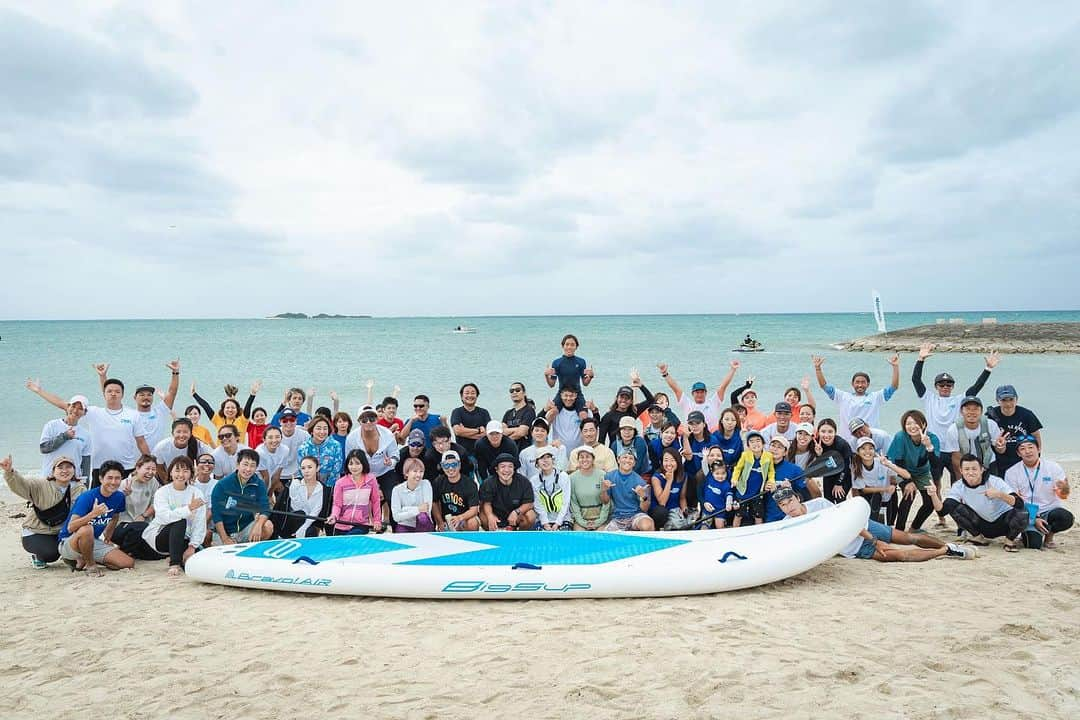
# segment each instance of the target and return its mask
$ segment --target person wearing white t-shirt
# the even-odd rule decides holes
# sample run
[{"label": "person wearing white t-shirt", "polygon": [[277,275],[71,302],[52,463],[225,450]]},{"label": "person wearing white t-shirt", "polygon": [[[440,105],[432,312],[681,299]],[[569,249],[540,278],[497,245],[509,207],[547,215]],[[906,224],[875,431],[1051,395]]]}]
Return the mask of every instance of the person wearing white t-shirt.
[{"label": "person wearing white t-shirt", "polygon": [[287,487],[281,480],[283,470],[289,463],[291,457],[296,457],[283,442],[283,434],[279,427],[270,426],[265,430],[262,443],[255,448],[259,456],[259,465],[257,471],[265,483],[270,497],[275,497]]},{"label": "person wearing white t-shirt", "polygon": [[200,454],[212,452],[212,448],[196,439],[193,435],[193,424],[187,417],[174,420],[171,427],[171,436],[165,438],[154,445],[152,454],[156,461],[159,481],[163,484],[167,484],[169,480],[166,469],[175,458],[183,456],[189,458],[194,466],[194,461]]},{"label": "person wearing white t-shirt", "polygon": [[925,361],[932,353],[935,346],[931,343],[925,343],[920,346],[919,357],[913,369],[912,383],[918,397],[923,400],[928,424],[928,430],[940,438],[944,436],[950,426],[959,418],[960,404],[964,397],[976,397],[989,378],[992,371],[997,365],[999,361],[997,353],[993,352],[986,356],[986,365],[972,386],[960,396],[953,395],[956,379],[945,371],[935,376],[933,390],[929,392],[922,380],[922,372]]},{"label": "person wearing white t-shirt", "polygon": [[706,384],[700,381],[694,383],[691,387],[689,395],[685,393],[676,380],[671,376],[666,362],[657,365],[662,377],[676,396],[676,403],[681,410],[684,419],[693,411],[702,412],[706,420],[706,426],[710,431],[716,429],[723,406],[725,394],[740,365],[739,360],[731,361],[729,371],[725,376],[714,394],[709,394]]},{"label": "person wearing white t-shirt", "polygon": [[1037,506],[1037,513],[1034,523],[1037,530],[1043,534],[1043,548],[1055,548],[1054,535],[1072,527],[1075,516],[1063,505],[1070,493],[1070,486],[1065,471],[1058,463],[1042,458],[1037,438],[1030,434],[1020,438],[1017,448],[1021,461],[1006,470],[1004,481],[1027,503]]},{"label": "person wearing white t-shirt", "polygon": [[[565,472],[568,462],[567,448],[561,444],[548,443],[548,425],[544,417],[534,419],[530,432],[533,443],[519,452],[520,470],[531,481],[541,473],[536,464],[539,451],[543,448],[551,448],[556,469]],[[595,428],[595,424],[590,417],[581,423],[580,429],[584,437],[586,423]]]},{"label": "person wearing white t-shirt", "polygon": [[892,368],[891,384],[877,391],[869,392],[870,380],[869,374],[863,371],[856,372],[851,379],[852,392],[837,389],[827,382],[823,370],[824,358],[820,356],[812,356],[812,361],[818,383],[827,396],[837,404],[839,418],[838,426],[843,437],[850,443],[855,439],[847,429],[854,418],[860,418],[873,428],[879,425],[881,408],[899,388],[900,378],[900,362],[899,355],[895,354],[887,360]]},{"label": "person wearing white t-shirt", "polygon": [[560,441],[564,447],[577,448],[581,443],[581,433],[580,428],[582,419],[575,407],[578,394],[575,388],[567,386],[560,391],[558,407],[552,400],[547,403],[544,416],[551,429],[551,441]]},{"label": "person wearing white t-shirt", "polygon": [[306,429],[299,426],[297,413],[291,408],[285,408],[278,415],[278,424],[282,432],[282,446],[289,450],[289,460],[282,469],[280,480],[286,487],[294,479],[302,477],[299,466],[297,453],[299,449],[311,436]]},{"label": "person wearing white t-shirt", "polygon": [[852,495],[863,496],[871,506],[871,519],[881,522],[880,512],[882,508],[886,508],[888,516],[895,517],[896,503],[892,503],[897,485],[897,466],[886,457],[883,450],[879,452],[872,437],[861,437],[856,442],[856,451],[852,461],[853,466],[852,477]]},{"label": "person wearing white t-shirt", "polygon": [[[123,405],[124,385],[118,378],[108,378],[103,381],[104,407],[90,405],[79,424],[85,424],[90,434],[93,449],[90,489],[96,488],[100,483],[99,470],[103,462],[112,461],[120,464],[123,468],[123,477],[130,475],[134,470],[136,460],[141,457],[138,442],[145,433],[141,419],[135,411]],[[69,404],[58,396],[45,390],[37,380],[27,381],[26,387],[53,405],[66,411]],[[108,369],[108,365],[99,365],[94,367],[100,373]]]},{"label": "person wearing white t-shirt", "polygon": [[940,498],[935,487],[929,486],[928,491],[936,511],[952,516],[958,528],[969,535],[972,543],[987,546],[989,538],[1004,537],[1005,550],[1016,551],[1016,539],[1028,526],[1029,514],[1021,496],[1002,479],[996,476],[986,474],[984,466],[978,457],[970,453],[963,455],[960,461],[961,480],[951,486],[944,500]]},{"label": "person wearing white t-shirt", "polygon": [[874,442],[875,448],[878,453],[886,453],[891,445],[893,438],[892,434],[884,430],[868,425],[864,419],[856,417],[850,420],[847,426],[848,431],[853,439],[853,444],[857,443],[860,438],[867,437],[871,438]]},{"label": "person wearing white t-shirt", "polygon": [[792,406],[786,401],[781,401],[775,405],[774,410],[775,422],[765,426],[761,431],[767,447],[771,442],[774,436],[783,436],[790,443],[795,441],[796,426],[792,422]]},{"label": "person wearing white t-shirt", "polygon": [[39,442],[39,449],[43,456],[41,478],[49,478],[52,472],[56,458],[64,457],[74,460],[76,464],[76,477],[85,481],[90,476],[92,457],[92,441],[87,426],[78,422],[84,417],[89,404],[86,396],[76,395],[68,401],[65,416],[48,421],[42,430]]},{"label": "person wearing white t-shirt", "polygon": [[[846,558],[872,559],[882,562],[921,562],[943,557],[962,559],[974,559],[976,555],[975,549],[944,542],[928,534],[911,534],[879,523],[871,519],[853,540],[838,553]],[[803,502],[792,488],[783,487],[774,491],[773,499],[787,517],[797,517],[835,507],[833,503],[824,498],[816,498]]]},{"label": "person wearing white t-shirt", "polygon": [[199,454],[195,464],[195,474],[191,481],[191,486],[201,494],[205,502],[206,518],[207,523],[205,539],[202,545],[209,548],[212,540],[212,528],[210,523],[211,515],[211,506],[212,492],[218,481],[213,475],[213,470],[216,462],[210,452]]},{"label": "person wearing white t-shirt", "polygon": [[940,438],[941,444],[940,451],[944,457],[948,453],[954,476],[959,478],[961,474],[960,462],[963,455],[972,454],[979,458],[984,470],[996,474],[996,458],[1006,452],[1007,441],[996,422],[983,415],[983,402],[977,397],[964,397],[961,403],[959,419],[947,429],[945,435]]},{"label": "person wearing white t-shirt", "polygon": [[246,445],[239,442],[239,433],[235,425],[227,424],[220,427],[218,431],[219,446],[212,452],[215,462],[214,475],[218,480],[237,471],[237,456],[240,450],[247,449]]},{"label": "person wearing white t-shirt", "polygon": [[[180,366],[179,359],[165,364],[171,373],[170,384],[162,400],[155,402],[155,386],[145,383],[136,387],[134,394],[135,411],[140,419],[142,440],[136,439],[137,446],[141,454],[152,454],[152,448],[162,440],[169,436],[172,417],[172,409],[179,386]],[[103,393],[109,367],[108,363],[94,365],[99,378]]]}]

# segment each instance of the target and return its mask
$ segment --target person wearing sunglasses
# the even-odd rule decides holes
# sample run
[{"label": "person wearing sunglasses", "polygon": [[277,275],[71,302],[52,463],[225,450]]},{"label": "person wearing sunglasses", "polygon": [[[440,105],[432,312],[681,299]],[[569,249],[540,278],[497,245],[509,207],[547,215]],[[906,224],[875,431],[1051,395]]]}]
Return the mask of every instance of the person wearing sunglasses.
[{"label": "person wearing sunglasses", "polygon": [[215,461],[211,453],[207,452],[199,455],[195,463],[195,469],[194,476],[191,481],[191,485],[201,494],[204,500],[207,519],[207,527],[203,547],[209,547],[212,540],[213,530],[210,518],[212,491],[218,481],[213,475]]},{"label": "person wearing sunglasses", "polygon": [[525,386],[519,382],[514,382],[510,384],[509,393],[512,405],[503,415],[502,422],[505,428],[505,435],[517,444],[519,452],[528,447],[530,443],[530,431],[533,421],[536,417],[535,403],[527,397]]},{"label": "person wearing sunglasses", "polygon": [[365,454],[369,464],[370,471],[376,478],[379,484],[383,508],[382,516],[384,524],[392,521],[391,507],[390,503],[393,489],[401,479],[398,469],[399,455],[394,434],[391,430],[378,424],[378,414],[374,405],[366,404],[359,409],[357,427],[348,434],[345,441],[345,455],[357,449]]},{"label": "person wearing sunglasses", "polygon": [[220,479],[236,471],[238,452],[248,447],[239,441],[240,435],[236,426],[227,424],[219,428],[217,437],[219,445],[212,453],[215,461],[214,474],[215,478]]},{"label": "person wearing sunglasses", "polygon": [[476,531],[480,529],[479,516],[480,499],[477,485],[473,481],[462,478],[461,456],[453,450],[444,453],[440,462],[441,473],[436,478],[433,484],[433,501],[432,510],[436,531]]},{"label": "person wearing sunglasses", "polygon": [[430,436],[431,430],[440,425],[449,427],[445,418],[437,414],[430,413],[430,400],[427,395],[422,394],[415,396],[413,406],[414,414],[404,426],[398,435],[408,437],[412,430],[418,429],[423,432],[426,446],[431,447]]}]

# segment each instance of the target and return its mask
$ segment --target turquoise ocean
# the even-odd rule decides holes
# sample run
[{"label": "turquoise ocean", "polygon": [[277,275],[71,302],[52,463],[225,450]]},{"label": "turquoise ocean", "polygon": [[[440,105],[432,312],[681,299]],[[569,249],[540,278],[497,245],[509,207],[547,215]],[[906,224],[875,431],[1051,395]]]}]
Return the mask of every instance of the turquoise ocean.
[{"label": "turquoise ocean", "polygon": [[[364,381],[374,378],[376,400],[400,385],[401,415],[411,413],[411,398],[419,392],[431,396],[434,412],[448,413],[459,404],[457,391],[463,382],[476,382],[481,389],[480,404],[498,418],[509,405],[508,388],[511,381],[523,381],[531,398],[542,404],[551,394],[542,379],[543,369],[561,353],[559,342],[564,333],[574,333],[581,341],[579,352],[597,371],[589,395],[604,409],[635,367],[652,392],[667,389],[655,365],[662,360],[685,389],[699,379],[714,389],[734,358],[743,362],[735,382],[754,374],[762,407],[779,400],[785,388],[812,374],[810,354],[824,354],[827,379],[846,389],[853,371],[868,370],[875,388],[888,381],[887,355],[835,351],[833,344],[876,332],[872,313],[823,314],[436,318],[35,321],[0,321],[0,454],[12,454],[17,468],[33,472],[40,467],[37,445],[43,424],[60,413],[23,387],[27,377],[39,378],[45,388],[65,398],[81,392],[97,403],[101,398],[92,362],[111,362],[110,374],[123,379],[130,389],[145,381],[164,389],[170,378],[165,362],[179,356],[182,365],[181,390],[175,408],[179,415],[190,402],[189,383],[196,380],[200,393],[216,406],[227,382],[239,386],[243,402],[252,379],[261,378],[264,388],[256,404],[275,409],[288,385],[317,389],[316,405],[330,405],[327,391],[336,390],[346,411],[354,414],[366,397]],[[1006,382],[1017,386],[1021,404],[1035,411],[1046,427],[1043,433],[1049,453],[1059,460],[1080,460],[1080,355],[1006,355],[982,393],[983,402],[993,402],[993,387]],[[961,318],[973,324],[990,315],[1000,321],[1080,321],[1080,312],[985,312],[888,313],[889,330],[935,322],[939,318]],[[959,393],[975,378],[985,362],[980,355],[936,354],[928,360],[925,380],[945,369],[957,376]],[[895,432],[902,411],[920,405],[909,379],[916,355],[902,355],[901,391],[887,405],[881,424]],[[764,343],[768,352],[752,354],[730,352],[748,332]],[[818,391],[818,418],[835,416],[835,406]],[[452,329],[460,323],[477,329],[476,334],[453,334]]]}]

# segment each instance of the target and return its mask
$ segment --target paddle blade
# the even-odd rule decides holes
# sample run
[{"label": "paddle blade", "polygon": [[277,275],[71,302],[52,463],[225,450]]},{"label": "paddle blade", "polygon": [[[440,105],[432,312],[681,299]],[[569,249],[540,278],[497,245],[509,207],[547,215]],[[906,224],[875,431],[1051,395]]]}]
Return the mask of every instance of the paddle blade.
[{"label": "paddle blade", "polygon": [[840,452],[833,450],[825,453],[819,458],[807,466],[803,473],[804,476],[815,476],[830,477],[842,473],[844,464],[843,456]]}]

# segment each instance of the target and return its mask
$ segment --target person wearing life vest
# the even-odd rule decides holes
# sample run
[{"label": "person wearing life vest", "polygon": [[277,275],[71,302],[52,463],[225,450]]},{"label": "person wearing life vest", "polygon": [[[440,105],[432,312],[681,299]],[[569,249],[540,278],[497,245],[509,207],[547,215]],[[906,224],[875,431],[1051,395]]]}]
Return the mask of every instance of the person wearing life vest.
[{"label": "person wearing life vest", "polygon": [[970,454],[976,456],[980,461],[985,474],[1002,475],[997,468],[997,458],[1006,452],[1006,438],[995,421],[983,415],[983,403],[977,396],[967,396],[961,401],[960,416],[947,430],[941,441],[941,453],[948,458],[955,478],[961,477],[961,457]]}]

